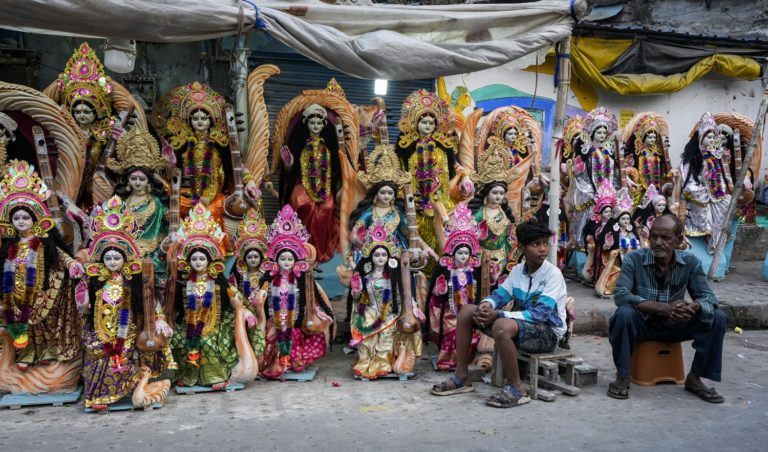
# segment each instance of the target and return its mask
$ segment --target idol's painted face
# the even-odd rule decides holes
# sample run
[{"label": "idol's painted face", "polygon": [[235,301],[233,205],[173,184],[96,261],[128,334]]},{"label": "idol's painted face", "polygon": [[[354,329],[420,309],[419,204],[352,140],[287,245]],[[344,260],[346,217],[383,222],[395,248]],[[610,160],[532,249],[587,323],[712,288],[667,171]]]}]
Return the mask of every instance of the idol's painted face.
[{"label": "idol's painted face", "polygon": [[465,265],[468,261],[470,257],[470,249],[465,246],[461,246],[454,254],[454,262],[457,266],[461,267]]},{"label": "idol's painted face", "polygon": [[28,233],[32,228],[34,223],[34,219],[30,213],[23,209],[19,209],[14,212],[11,219],[12,224],[19,234],[22,235]]},{"label": "idol's painted face", "polygon": [[417,126],[417,130],[420,136],[425,137],[431,135],[434,131],[436,127],[436,120],[433,116],[425,115],[419,119]]},{"label": "idol's painted face", "polygon": [[645,140],[645,144],[648,146],[652,146],[656,144],[657,140],[657,136],[656,132],[648,132],[650,133],[646,134]]},{"label": "idol's painted face", "polygon": [[654,203],[654,210],[658,213],[662,213],[666,208],[667,204],[666,199],[662,198],[660,199]]},{"label": "idol's painted face", "polygon": [[208,266],[209,259],[205,253],[198,251],[194,251],[190,257],[190,265],[192,269],[196,272],[202,272],[206,270]]},{"label": "idol's painted face", "polygon": [[704,136],[701,141],[702,145],[705,149],[710,149],[714,148],[715,140],[715,133],[712,131],[708,131]]},{"label": "idol's painted face", "polygon": [[595,131],[593,135],[594,136],[594,140],[599,143],[602,143],[606,141],[608,135],[608,131],[606,127],[598,127]]},{"label": "idol's painted face", "polygon": [[601,212],[601,219],[602,217],[603,221],[606,221],[610,219],[612,215],[612,208],[610,207],[605,207]]},{"label": "idol's painted face", "polygon": [[499,205],[503,200],[506,194],[506,190],[502,186],[496,185],[488,191],[486,198],[487,200],[487,204],[495,206]]},{"label": "idol's painted face", "polygon": [[123,255],[119,252],[115,250],[109,250],[104,253],[103,260],[104,265],[112,272],[119,272],[124,264],[124,259]]},{"label": "idol's painted face", "polygon": [[282,271],[290,271],[293,267],[295,263],[295,258],[293,254],[289,251],[285,251],[280,253],[278,257],[278,265]]},{"label": "idol's painted face", "polygon": [[518,130],[514,127],[510,127],[505,133],[504,135],[505,145],[510,146],[514,144],[517,138],[518,134]]},{"label": "idol's painted face", "polygon": [[260,264],[262,260],[261,255],[258,250],[251,250],[246,254],[245,259],[246,264],[249,270],[253,271],[258,269]]},{"label": "idol's painted face", "polygon": [[210,129],[211,121],[209,114],[202,110],[196,110],[190,117],[190,124],[194,131],[199,132],[206,132]]},{"label": "idol's painted face", "polygon": [[131,173],[129,177],[128,183],[131,188],[131,191],[136,194],[146,193],[148,188],[149,180],[147,176],[143,171],[138,170]]},{"label": "idol's painted face", "polygon": [[383,268],[389,259],[389,255],[386,249],[382,248],[376,248],[373,252],[371,256],[371,260],[374,266],[379,269]]},{"label": "idol's painted face", "polygon": [[390,206],[395,196],[395,192],[393,188],[389,186],[385,185],[380,188],[377,193],[376,198],[376,204],[379,205]]},{"label": "idol's painted face", "polygon": [[624,214],[620,216],[618,221],[621,228],[625,229],[630,225],[631,221],[630,215],[628,214]]},{"label": "idol's painted face", "polygon": [[84,127],[91,125],[95,121],[96,117],[95,110],[89,105],[83,102],[82,102],[73,107],[72,111],[72,115],[75,120],[79,126]]},{"label": "idol's painted face", "polygon": [[309,130],[310,134],[314,136],[318,136],[326,125],[326,120],[316,115],[312,115],[307,119],[306,123]]}]

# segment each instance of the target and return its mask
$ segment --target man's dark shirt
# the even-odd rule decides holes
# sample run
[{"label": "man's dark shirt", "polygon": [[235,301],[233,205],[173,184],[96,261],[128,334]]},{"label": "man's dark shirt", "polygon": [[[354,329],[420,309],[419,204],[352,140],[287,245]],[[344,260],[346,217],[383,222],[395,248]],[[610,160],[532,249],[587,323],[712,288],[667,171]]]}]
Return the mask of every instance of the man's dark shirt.
[{"label": "man's dark shirt", "polygon": [[687,290],[693,300],[699,303],[701,309],[699,317],[702,322],[711,325],[718,302],[708,283],[700,261],[695,255],[683,251],[675,250],[675,259],[670,270],[671,275],[668,279],[668,284],[664,286],[658,282],[654,269],[654,257],[650,248],[644,248],[628,254],[623,259],[621,266],[621,274],[614,293],[614,299],[617,306],[627,305],[635,306],[644,301],[652,301],[664,303],[669,303],[678,299],[683,299]]}]

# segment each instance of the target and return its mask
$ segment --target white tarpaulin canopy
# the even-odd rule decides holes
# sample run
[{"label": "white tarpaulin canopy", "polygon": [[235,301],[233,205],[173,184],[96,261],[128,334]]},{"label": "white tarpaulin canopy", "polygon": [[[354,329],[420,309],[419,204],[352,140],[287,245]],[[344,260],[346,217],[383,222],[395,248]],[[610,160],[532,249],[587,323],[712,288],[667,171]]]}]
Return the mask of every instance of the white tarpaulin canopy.
[{"label": "white tarpaulin canopy", "polygon": [[241,31],[259,28],[300,53],[330,68],[364,78],[406,79],[425,78],[478,71],[510,62],[537,51],[543,50],[570,35],[575,19],[584,16],[588,9],[586,0],[549,0],[519,4],[416,6],[362,4],[332,5],[316,0],[193,0],[181,2],[149,0],[3,0],[0,27],[32,32],[54,32],[158,42],[180,42],[201,40],[235,34]]}]

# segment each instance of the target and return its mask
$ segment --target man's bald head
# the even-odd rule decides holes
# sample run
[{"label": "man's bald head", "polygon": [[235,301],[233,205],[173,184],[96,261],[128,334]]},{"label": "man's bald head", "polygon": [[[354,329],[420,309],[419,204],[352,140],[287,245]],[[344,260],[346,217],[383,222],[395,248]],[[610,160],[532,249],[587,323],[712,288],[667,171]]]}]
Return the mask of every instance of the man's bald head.
[{"label": "man's bald head", "polygon": [[[680,219],[676,215],[670,214],[665,214],[655,219],[655,220],[652,226],[652,229],[658,225],[661,226],[662,224],[665,226],[671,224],[673,229],[674,234],[679,236],[684,233],[684,225]],[[661,222],[661,224],[658,223]]]}]

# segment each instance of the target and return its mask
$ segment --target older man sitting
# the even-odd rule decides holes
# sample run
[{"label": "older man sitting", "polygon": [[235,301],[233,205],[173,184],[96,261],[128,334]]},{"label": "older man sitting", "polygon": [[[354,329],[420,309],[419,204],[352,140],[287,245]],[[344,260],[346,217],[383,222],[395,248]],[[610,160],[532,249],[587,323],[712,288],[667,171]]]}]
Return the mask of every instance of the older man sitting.
[{"label": "older man sitting", "polygon": [[[616,380],[608,386],[608,396],[618,399],[629,398],[630,372],[630,359],[636,342],[650,340],[666,342],[678,342],[692,339],[695,353],[691,369],[685,381],[685,389],[709,403],[722,403],[724,399],[712,388],[706,387],[700,378],[705,378],[719,382],[721,377],[722,349],[727,322],[726,315],[719,309],[717,299],[711,290],[699,259],[691,254],[678,249],[683,240],[683,225],[677,217],[672,215],[663,215],[655,220],[650,231],[650,248],[627,254],[622,263],[621,275],[615,290],[615,302],[618,308],[610,320],[609,338],[617,371]],[[686,289],[693,300],[684,299]]]}]

